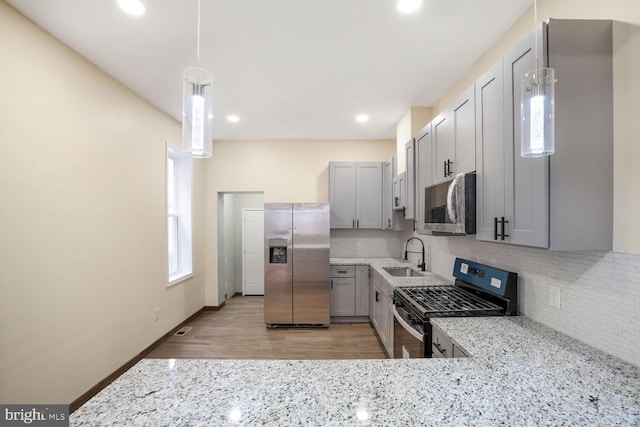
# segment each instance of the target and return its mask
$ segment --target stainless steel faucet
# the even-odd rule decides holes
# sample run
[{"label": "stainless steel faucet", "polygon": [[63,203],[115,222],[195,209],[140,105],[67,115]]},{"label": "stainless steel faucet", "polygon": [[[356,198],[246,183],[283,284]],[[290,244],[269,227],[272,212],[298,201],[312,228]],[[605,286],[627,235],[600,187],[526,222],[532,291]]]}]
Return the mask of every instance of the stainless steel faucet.
[{"label": "stainless steel faucet", "polygon": [[[407,241],[405,245],[404,260],[408,260],[408,253],[421,253],[422,257],[422,262],[417,265],[418,268],[421,268],[421,272],[426,270],[425,253],[425,251],[424,242],[420,239],[416,237],[412,237],[407,240]],[[421,252],[411,251],[408,250],[408,245],[410,241],[415,239],[419,241],[421,243],[422,247],[422,248]]]}]

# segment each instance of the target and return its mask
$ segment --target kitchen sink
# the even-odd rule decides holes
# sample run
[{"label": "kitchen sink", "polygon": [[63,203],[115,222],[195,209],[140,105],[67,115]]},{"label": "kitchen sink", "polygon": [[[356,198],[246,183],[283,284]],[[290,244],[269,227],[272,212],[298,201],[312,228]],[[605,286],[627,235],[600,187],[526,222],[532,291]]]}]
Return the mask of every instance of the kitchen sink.
[{"label": "kitchen sink", "polygon": [[384,270],[392,276],[397,277],[416,277],[423,276],[423,273],[420,272],[408,267],[383,267]]}]

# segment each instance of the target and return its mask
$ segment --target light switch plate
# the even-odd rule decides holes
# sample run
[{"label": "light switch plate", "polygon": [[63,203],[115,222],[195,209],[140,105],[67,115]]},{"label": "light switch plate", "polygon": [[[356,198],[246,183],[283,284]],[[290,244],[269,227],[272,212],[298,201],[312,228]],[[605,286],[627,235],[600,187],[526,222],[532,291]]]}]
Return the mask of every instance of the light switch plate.
[{"label": "light switch plate", "polygon": [[549,300],[549,304],[553,307],[558,308],[556,309],[561,309],[561,300],[562,290],[559,286],[550,285]]}]

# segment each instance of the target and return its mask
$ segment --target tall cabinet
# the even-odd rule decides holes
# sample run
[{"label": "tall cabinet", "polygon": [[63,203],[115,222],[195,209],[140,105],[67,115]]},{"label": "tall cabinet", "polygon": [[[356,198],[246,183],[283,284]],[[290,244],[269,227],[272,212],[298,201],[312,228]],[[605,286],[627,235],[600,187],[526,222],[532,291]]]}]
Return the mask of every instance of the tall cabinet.
[{"label": "tall cabinet", "polygon": [[[560,250],[610,250],[612,246],[613,194],[613,88],[612,65],[612,21],[578,20],[552,20],[543,24],[476,82],[477,235],[477,239]],[[535,49],[536,37],[540,52],[540,66],[554,67],[557,80],[555,94],[555,155],[541,158],[521,158],[520,153],[520,76],[535,67]]]},{"label": "tall cabinet", "polygon": [[382,229],[382,214],[383,174],[381,162],[330,162],[329,169],[330,186],[329,191],[331,210],[331,228],[351,228]]}]

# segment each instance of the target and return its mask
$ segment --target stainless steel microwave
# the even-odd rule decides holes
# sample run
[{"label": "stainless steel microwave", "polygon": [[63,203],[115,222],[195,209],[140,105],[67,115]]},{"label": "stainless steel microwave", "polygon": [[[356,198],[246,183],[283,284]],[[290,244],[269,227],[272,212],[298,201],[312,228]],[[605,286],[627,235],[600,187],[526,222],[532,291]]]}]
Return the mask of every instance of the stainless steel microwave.
[{"label": "stainless steel microwave", "polygon": [[424,229],[427,233],[437,235],[463,235],[476,233],[476,173],[459,174],[452,180],[447,181],[425,188],[424,209]]}]

